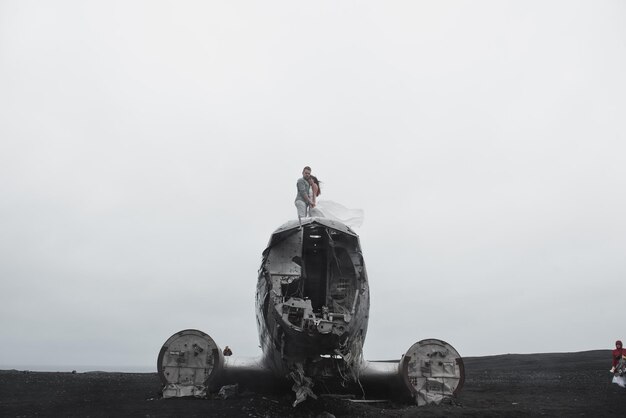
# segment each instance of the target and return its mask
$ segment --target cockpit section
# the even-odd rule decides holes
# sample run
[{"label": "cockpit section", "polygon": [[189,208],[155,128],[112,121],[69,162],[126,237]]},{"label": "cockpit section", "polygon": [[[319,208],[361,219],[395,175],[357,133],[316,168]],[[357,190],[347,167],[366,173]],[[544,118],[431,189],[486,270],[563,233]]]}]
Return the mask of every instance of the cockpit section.
[{"label": "cockpit section", "polygon": [[[274,231],[264,252],[257,285],[257,322],[264,361],[268,366],[293,380],[296,393],[311,393],[312,379],[339,378],[343,385],[349,381],[356,381],[362,361],[362,349],[367,330],[369,310],[369,288],[358,236],[345,224],[330,219],[313,217],[288,222]],[[298,397],[297,402],[303,401],[304,397]]]},{"label": "cockpit section", "polygon": [[[361,299],[365,309],[369,308],[369,294],[366,275],[358,239],[354,233],[342,224],[333,225],[326,222],[314,222],[275,232],[265,252],[259,279],[268,285],[262,302],[259,298],[258,303],[263,303],[263,311],[265,318],[275,317],[276,321],[268,321],[269,328],[274,328],[272,334],[277,345],[283,334],[294,335],[306,335],[313,338],[320,338],[325,335],[334,335],[331,346],[336,346],[345,341]],[[333,348],[328,350],[330,354],[336,353]]]}]

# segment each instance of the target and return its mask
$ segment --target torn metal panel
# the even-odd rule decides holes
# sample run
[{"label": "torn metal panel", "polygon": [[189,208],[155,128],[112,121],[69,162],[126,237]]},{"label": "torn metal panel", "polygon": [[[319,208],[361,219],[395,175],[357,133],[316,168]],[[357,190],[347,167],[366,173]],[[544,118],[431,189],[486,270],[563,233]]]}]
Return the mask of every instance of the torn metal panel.
[{"label": "torn metal panel", "polygon": [[206,386],[202,385],[187,385],[170,383],[166,385],[163,389],[162,394],[163,398],[184,397],[194,397],[203,399],[207,397],[207,390]]},{"label": "torn metal panel", "polygon": [[301,276],[301,251],[302,235],[301,231],[288,231],[292,233],[285,233],[279,241],[281,244],[282,251],[276,251],[268,252],[267,257],[264,261],[263,268],[269,273],[272,278],[277,278],[285,282],[289,282]]},{"label": "torn metal panel", "polygon": [[237,396],[239,392],[239,388],[238,384],[234,384],[232,385],[226,385],[221,387],[218,393],[218,397],[221,399],[226,399],[233,398],[237,397]]},{"label": "torn metal panel", "polygon": [[297,363],[292,367],[292,371],[289,373],[288,377],[292,379],[294,383],[291,389],[295,392],[296,398],[293,404],[294,407],[305,400],[310,396],[314,399],[317,399],[317,397],[312,390],[314,383],[312,379],[306,376],[305,376],[303,367],[301,363]]}]

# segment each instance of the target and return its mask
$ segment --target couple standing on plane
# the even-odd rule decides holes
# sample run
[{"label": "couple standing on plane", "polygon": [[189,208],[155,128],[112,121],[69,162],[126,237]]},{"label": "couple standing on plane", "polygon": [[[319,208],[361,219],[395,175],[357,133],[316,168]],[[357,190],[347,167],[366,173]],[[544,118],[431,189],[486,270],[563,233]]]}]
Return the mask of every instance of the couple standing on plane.
[{"label": "couple standing on plane", "polygon": [[314,216],[310,211],[316,207],[316,199],[321,193],[318,180],[315,176],[311,175],[311,167],[305,166],[302,172],[302,177],[297,180],[297,193],[295,201],[295,206],[296,206],[299,219],[309,216]]},{"label": "couple standing on plane", "polygon": [[305,166],[302,172],[302,177],[297,180],[297,193],[295,201],[295,205],[297,209],[298,219],[306,217],[322,217],[341,222],[350,227],[356,227],[361,226],[363,219],[363,211],[359,209],[349,209],[338,203],[328,200],[318,201],[317,199],[321,193],[319,180],[315,176],[311,175],[311,167]]}]

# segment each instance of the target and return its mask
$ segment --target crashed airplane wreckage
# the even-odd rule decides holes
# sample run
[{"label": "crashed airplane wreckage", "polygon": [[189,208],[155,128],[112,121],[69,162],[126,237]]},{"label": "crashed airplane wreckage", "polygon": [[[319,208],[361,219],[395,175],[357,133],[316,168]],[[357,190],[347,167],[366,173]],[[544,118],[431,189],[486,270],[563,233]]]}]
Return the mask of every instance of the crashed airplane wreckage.
[{"label": "crashed airplane wreckage", "polygon": [[358,237],[353,230],[340,222],[323,218],[305,218],[285,223],[274,232],[264,253],[257,283],[256,300],[257,325],[263,355],[257,359],[239,359],[223,355],[222,351],[210,336],[198,330],[183,330],[171,336],[162,347],[158,356],[158,372],[164,386],[163,397],[187,396],[206,397],[206,390],[214,391],[227,384],[253,379],[259,382],[272,377],[291,380],[296,397],[294,406],[310,397],[317,398],[313,388],[316,383],[325,388],[340,386],[344,391],[352,388],[364,395],[375,388],[385,388],[414,399],[417,404],[438,403],[457,394],[464,383],[464,364],[457,351],[446,342],[435,339],[422,340],[412,345],[399,361],[364,361],[361,350],[366,336],[370,306],[368,280]]}]

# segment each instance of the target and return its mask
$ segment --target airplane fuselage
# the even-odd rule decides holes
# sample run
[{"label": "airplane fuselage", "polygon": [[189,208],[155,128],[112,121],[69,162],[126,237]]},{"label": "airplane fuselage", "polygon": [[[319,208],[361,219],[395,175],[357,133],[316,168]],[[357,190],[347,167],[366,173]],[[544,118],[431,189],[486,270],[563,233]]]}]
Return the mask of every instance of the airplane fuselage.
[{"label": "airplane fuselage", "polygon": [[333,387],[360,389],[362,394],[383,388],[394,394],[413,397],[418,405],[437,403],[456,394],[463,386],[464,368],[461,357],[451,345],[438,339],[427,339],[415,342],[398,361],[372,362],[363,360],[363,345],[366,338],[370,304],[368,280],[358,236],[345,224],[330,219],[313,217],[288,222],[274,231],[263,254],[256,289],[256,319],[262,353],[260,358],[248,359],[231,357],[230,349],[222,350],[208,334],[195,329],[182,330],[171,336],[162,347],[157,358],[158,373],[163,383],[163,397],[206,396],[206,392],[234,383],[267,382],[266,377],[273,375],[281,381],[290,380],[296,397],[294,406],[310,397],[316,397],[313,387],[320,381],[325,384],[316,387],[331,391]]},{"label": "airplane fuselage", "polygon": [[300,224],[297,220],[286,223],[275,231],[263,255],[263,259],[258,278],[256,297],[257,323],[264,364],[278,375],[284,376],[298,370],[311,379],[335,378],[339,377],[347,380],[356,377],[362,360],[362,348],[366,336],[369,311],[369,289],[366,271],[358,237],[350,228],[338,222],[322,218],[307,218]]}]

